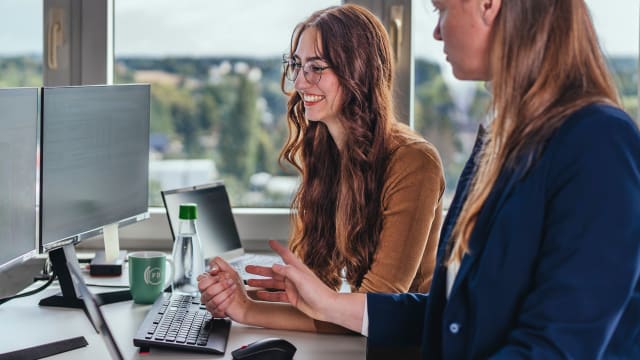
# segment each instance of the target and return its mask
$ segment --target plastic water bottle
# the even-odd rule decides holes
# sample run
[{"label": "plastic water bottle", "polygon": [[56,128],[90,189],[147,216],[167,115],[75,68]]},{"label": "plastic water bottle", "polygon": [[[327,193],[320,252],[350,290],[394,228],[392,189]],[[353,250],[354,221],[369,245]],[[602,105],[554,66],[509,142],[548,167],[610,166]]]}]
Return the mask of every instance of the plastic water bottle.
[{"label": "plastic water bottle", "polygon": [[199,296],[197,280],[198,275],[204,272],[204,261],[200,242],[196,226],[197,208],[197,204],[181,204],[179,210],[179,221],[177,237],[174,242],[172,252],[174,271],[173,270],[172,292],[180,294],[195,296]]}]

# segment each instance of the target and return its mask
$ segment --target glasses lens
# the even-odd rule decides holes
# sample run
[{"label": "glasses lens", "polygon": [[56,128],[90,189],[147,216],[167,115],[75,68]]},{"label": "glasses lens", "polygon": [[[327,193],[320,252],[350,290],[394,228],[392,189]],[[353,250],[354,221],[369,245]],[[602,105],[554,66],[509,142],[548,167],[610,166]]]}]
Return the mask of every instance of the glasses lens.
[{"label": "glasses lens", "polygon": [[283,70],[286,78],[291,82],[295,82],[300,71],[302,69],[305,80],[310,83],[316,85],[320,80],[322,75],[322,71],[328,67],[323,67],[313,63],[307,63],[302,66],[294,60],[284,54],[283,59]]},{"label": "glasses lens", "polygon": [[299,71],[299,69],[296,65],[295,62],[290,62],[287,67],[287,70],[286,75],[289,80],[293,82],[295,81]]},{"label": "glasses lens", "polygon": [[303,71],[305,79],[311,84],[316,84],[319,82],[321,75],[321,71],[318,71],[318,67],[312,63],[308,63],[304,65],[304,67]]},{"label": "glasses lens", "polygon": [[291,81],[295,81],[295,80],[297,73],[295,65],[295,62],[287,55],[283,55],[283,71],[285,75],[286,78]]}]

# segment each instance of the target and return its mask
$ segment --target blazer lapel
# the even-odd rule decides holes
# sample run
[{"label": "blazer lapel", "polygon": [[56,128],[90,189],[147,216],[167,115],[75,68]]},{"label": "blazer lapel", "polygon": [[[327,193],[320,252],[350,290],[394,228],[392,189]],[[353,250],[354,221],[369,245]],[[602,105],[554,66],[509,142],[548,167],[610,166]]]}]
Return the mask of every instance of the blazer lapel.
[{"label": "blazer lapel", "polygon": [[451,291],[450,296],[454,295],[457,289],[468,274],[469,270],[477,259],[480,258],[496,215],[512,191],[515,185],[522,176],[527,167],[519,165],[517,168],[503,171],[496,182],[479,215],[469,243],[470,253],[464,256],[462,261]]}]

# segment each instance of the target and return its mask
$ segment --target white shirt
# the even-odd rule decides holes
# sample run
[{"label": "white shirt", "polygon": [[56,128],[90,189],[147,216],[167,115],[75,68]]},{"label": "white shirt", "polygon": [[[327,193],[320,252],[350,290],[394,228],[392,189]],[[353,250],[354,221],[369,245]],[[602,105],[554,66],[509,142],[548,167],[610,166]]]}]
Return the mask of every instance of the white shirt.
[{"label": "white shirt", "polygon": [[365,294],[364,310],[362,323],[361,334],[365,336],[365,337],[368,336],[368,329],[369,323],[368,319],[367,298]]},{"label": "white shirt", "polygon": [[452,288],[458,273],[460,267],[460,263],[459,261],[455,261],[450,264],[447,267],[446,289],[446,293],[447,299],[449,298]]},{"label": "white shirt", "polygon": [[[447,299],[448,299],[459,270],[460,266],[460,262],[452,262],[447,268],[446,291]],[[360,333],[365,336],[368,336],[368,328],[369,324],[367,302],[367,298],[365,295],[364,309],[363,313],[361,331]]]}]

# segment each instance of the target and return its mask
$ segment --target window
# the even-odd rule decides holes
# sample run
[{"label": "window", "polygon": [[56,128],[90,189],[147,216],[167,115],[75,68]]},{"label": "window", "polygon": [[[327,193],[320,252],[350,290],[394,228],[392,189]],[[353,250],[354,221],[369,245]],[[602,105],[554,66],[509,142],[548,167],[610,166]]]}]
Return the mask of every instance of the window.
[{"label": "window", "polygon": [[274,2],[241,0],[223,2],[201,1],[155,1],[152,7],[146,0],[130,0],[115,2],[115,69],[115,83],[137,82],[152,83],[150,187],[150,206],[161,206],[160,190],[208,183],[219,178],[224,179],[233,207],[288,207],[298,183],[297,173],[290,169],[283,170],[278,165],[278,155],[288,133],[285,117],[286,98],[280,91],[281,55],[288,50],[291,33],[295,25],[315,10],[339,4],[340,0],[326,0],[310,3],[291,0]]},{"label": "window", "polygon": [[640,126],[640,115],[638,111],[638,72],[639,50],[639,33],[640,21],[638,15],[640,11],[640,6],[637,0],[620,0],[613,2],[602,0],[585,0],[589,7],[602,48],[608,61],[609,67],[614,76],[624,109],[635,119]]},{"label": "window", "polygon": [[[50,70],[43,70],[43,23],[50,19],[53,6],[61,8],[77,17],[65,30],[74,32],[74,36],[65,36],[64,59],[82,60],[62,69],[63,74],[55,74],[56,85],[110,81],[109,60],[102,63],[86,56],[93,54],[98,58],[109,57],[108,40],[93,41],[94,34],[111,36],[108,18],[113,15],[115,55],[115,82],[145,81],[153,83],[152,128],[153,159],[151,205],[161,206],[158,189],[201,183],[221,177],[227,182],[234,206],[281,206],[281,209],[234,209],[242,239],[286,238],[287,230],[265,230],[271,225],[278,229],[285,229],[288,219],[289,198],[297,180],[295,172],[285,172],[277,167],[277,155],[286,135],[283,113],[285,100],[278,88],[280,54],[288,48],[292,27],[313,11],[342,2],[338,0],[326,0],[310,2],[291,0],[261,1],[242,0],[226,1],[195,0],[184,2],[161,0],[150,2],[142,0],[80,2],[68,0],[0,1],[0,87],[40,86]],[[442,45],[431,37],[437,19],[430,0],[411,0],[415,62],[415,85],[414,110],[415,128],[438,148],[444,161],[447,184],[445,204],[451,200],[461,168],[469,154],[478,124],[485,115],[489,96],[482,83],[461,82],[454,79],[442,55]],[[638,120],[638,83],[639,5],[637,0],[587,0],[604,50],[615,76],[625,109]],[[168,230],[163,228],[164,214],[152,214],[152,222],[138,233],[141,238],[166,238]],[[233,132],[240,130],[232,120],[241,118],[255,125],[239,142]],[[351,0],[371,8],[384,7],[387,2],[368,0]],[[251,148],[251,156],[234,157],[234,146],[244,151]],[[104,18],[103,25],[86,15]],[[114,5],[113,13],[103,14]],[[79,39],[90,39],[83,42],[71,43]]]},{"label": "window", "polygon": [[415,129],[437,148],[441,156],[444,166],[446,185],[443,202],[446,209],[449,205],[455,192],[458,178],[471,151],[479,125],[486,115],[489,102],[489,95],[482,82],[459,81],[455,78],[443,52],[443,44],[433,38],[433,31],[439,19],[430,0],[413,0],[414,22],[415,85],[414,118]]},{"label": "window", "polygon": [[[442,43],[434,40],[432,34],[439,17],[430,0],[413,0],[412,6],[414,13],[415,94],[414,109],[415,129],[436,146],[440,153],[445,167],[446,187],[444,203],[446,208],[453,196],[459,175],[471,151],[478,126],[486,115],[490,96],[483,83],[463,81],[455,79],[442,51]],[[603,0],[587,0],[600,41],[616,81],[625,110],[640,124],[638,113],[638,76],[639,12],[637,0],[621,0],[614,3]]]},{"label": "window", "polygon": [[43,85],[42,58],[42,37],[43,31],[42,18],[42,0],[26,0],[22,1],[0,1],[0,51],[0,87],[18,87],[39,86]]}]

